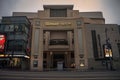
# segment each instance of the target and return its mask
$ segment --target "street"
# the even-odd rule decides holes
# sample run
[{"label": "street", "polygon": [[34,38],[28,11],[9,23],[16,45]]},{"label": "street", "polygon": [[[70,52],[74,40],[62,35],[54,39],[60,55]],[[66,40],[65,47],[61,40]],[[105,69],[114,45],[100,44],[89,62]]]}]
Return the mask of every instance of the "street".
[{"label": "street", "polygon": [[81,72],[75,71],[53,71],[43,72],[39,72],[23,71],[2,71],[1,69],[0,74],[0,80],[120,80],[120,71],[85,71]]}]

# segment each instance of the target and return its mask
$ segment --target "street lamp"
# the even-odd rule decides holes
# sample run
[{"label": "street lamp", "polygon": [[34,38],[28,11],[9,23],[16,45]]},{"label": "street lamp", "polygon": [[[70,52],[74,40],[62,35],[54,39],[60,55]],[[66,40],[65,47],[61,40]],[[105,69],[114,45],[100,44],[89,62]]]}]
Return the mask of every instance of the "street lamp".
[{"label": "street lamp", "polygon": [[105,54],[105,56],[107,64],[108,64],[107,57],[109,58],[110,64],[110,70],[113,70],[112,61],[112,52],[111,48],[110,39],[108,37],[107,33],[108,29],[106,27],[105,29],[106,41]]}]

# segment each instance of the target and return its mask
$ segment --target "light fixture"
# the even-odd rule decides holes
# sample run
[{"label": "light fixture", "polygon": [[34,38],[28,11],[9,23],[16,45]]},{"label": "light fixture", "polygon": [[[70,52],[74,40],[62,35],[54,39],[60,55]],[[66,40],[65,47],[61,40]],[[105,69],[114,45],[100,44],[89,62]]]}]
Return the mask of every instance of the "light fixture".
[{"label": "light fixture", "polygon": [[80,67],[84,67],[85,66],[84,63],[80,63]]}]

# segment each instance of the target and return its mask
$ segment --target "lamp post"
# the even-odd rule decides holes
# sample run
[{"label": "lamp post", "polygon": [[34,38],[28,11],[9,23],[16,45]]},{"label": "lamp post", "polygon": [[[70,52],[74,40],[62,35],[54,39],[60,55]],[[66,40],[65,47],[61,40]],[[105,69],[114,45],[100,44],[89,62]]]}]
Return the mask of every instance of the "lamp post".
[{"label": "lamp post", "polygon": [[[110,70],[113,70],[112,61],[112,52],[111,48],[110,39],[108,37],[107,33],[108,29],[106,27],[105,29],[106,41],[107,51],[109,60],[110,66]],[[107,58],[106,58],[107,66],[108,64]],[[105,55],[105,57],[106,57],[108,56]],[[108,68],[108,66],[106,67]],[[106,52],[105,51],[105,53],[106,53]]]}]

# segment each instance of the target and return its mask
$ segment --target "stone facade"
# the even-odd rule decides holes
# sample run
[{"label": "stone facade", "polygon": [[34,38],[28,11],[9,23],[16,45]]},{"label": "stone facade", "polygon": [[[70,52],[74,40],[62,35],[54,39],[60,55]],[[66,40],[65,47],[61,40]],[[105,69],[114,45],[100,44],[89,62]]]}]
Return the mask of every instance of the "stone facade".
[{"label": "stone facade", "polygon": [[[57,69],[62,65],[63,67],[61,68],[66,69],[75,69],[79,70],[96,69],[106,69],[106,65],[107,61],[109,65],[109,60],[105,59],[105,55],[103,47],[104,44],[106,44],[106,34],[107,34],[107,38],[109,38],[112,46],[112,65],[115,69],[119,69],[120,67],[119,63],[120,61],[120,52],[119,52],[117,44],[119,43],[120,45],[120,34],[118,30],[118,25],[114,24],[105,24],[105,20],[103,17],[102,12],[80,12],[77,10],[73,10],[73,5],[44,5],[44,10],[40,10],[36,13],[22,12],[15,12],[14,11],[13,16],[27,16],[29,19],[32,25],[32,35],[31,54],[31,59],[30,57],[31,63],[31,67],[30,65],[31,70],[37,70],[41,71],[45,69],[49,70],[53,69]],[[96,53],[99,57],[96,59],[94,55],[94,51],[93,46],[94,41],[92,41],[92,36],[91,31],[95,31],[97,49],[98,53]],[[61,9],[64,13],[59,14]],[[61,17],[61,14],[63,14],[63,17]],[[107,33],[105,31],[107,28]],[[53,17],[51,14],[53,14],[54,13]],[[62,62],[61,63],[61,64],[58,63]],[[55,13],[53,12],[56,11]]]}]

